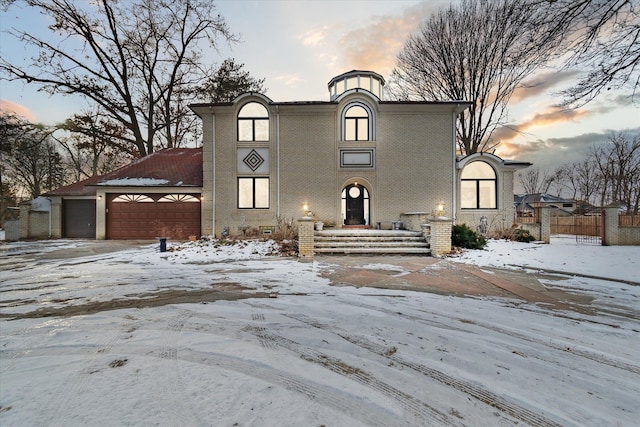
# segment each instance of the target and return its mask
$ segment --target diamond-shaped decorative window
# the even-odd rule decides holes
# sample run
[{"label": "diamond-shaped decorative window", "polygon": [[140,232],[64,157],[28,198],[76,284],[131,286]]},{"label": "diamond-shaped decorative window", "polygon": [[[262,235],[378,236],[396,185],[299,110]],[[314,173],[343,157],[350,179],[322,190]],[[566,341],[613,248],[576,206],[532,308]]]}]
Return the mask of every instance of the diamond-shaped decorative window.
[{"label": "diamond-shaped decorative window", "polygon": [[243,159],[243,161],[251,170],[255,172],[265,161],[265,159],[255,150],[251,150],[247,156]]}]

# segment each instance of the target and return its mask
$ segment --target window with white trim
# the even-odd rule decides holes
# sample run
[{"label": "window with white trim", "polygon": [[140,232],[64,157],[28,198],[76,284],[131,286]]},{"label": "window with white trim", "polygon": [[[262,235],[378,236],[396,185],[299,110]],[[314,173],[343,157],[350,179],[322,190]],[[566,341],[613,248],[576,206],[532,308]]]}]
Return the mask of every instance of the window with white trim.
[{"label": "window with white trim", "polygon": [[497,180],[495,171],[488,163],[481,161],[475,161],[466,165],[462,171],[461,176],[461,209],[497,209]]},{"label": "window with white trim", "polygon": [[238,129],[238,141],[269,141],[269,117],[267,108],[258,102],[249,102],[240,109],[237,119]]}]

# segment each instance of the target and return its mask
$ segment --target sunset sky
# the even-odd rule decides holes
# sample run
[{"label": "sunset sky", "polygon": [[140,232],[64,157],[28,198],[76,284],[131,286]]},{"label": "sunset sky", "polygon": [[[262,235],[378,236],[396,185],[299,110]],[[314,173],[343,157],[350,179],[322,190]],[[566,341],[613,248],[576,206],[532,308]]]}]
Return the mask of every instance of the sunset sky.
[{"label": "sunset sky", "polygon": [[[219,64],[224,58],[232,57],[256,78],[265,78],[266,95],[275,102],[298,101],[325,101],[329,99],[327,84],[332,77],[353,69],[372,70],[388,78],[394,66],[396,55],[407,38],[431,12],[449,4],[450,0],[404,1],[216,1],[218,11],[227,21],[232,31],[241,37],[241,43],[221,47],[219,52],[212,51],[206,59]],[[535,88],[517,91],[509,108],[508,127],[496,131],[493,138],[501,141],[496,154],[508,159],[533,162],[535,167],[551,170],[562,164],[582,160],[593,144],[603,143],[612,131],[640,131],[640,103],[631,104],[627,92],[605,93],[580,110],[562,111],[553,107],[560,99],[553,94],[574,82],[578,74],[549,69],[531,76],[528,83],[536,82]],[[50,97],[23,83],[1,81],[0,86],[0,109],[13,110],[33,121],[51,124],[62,121],[83,108],[82,100],[58,96]],[[2,32],[14,27],[23,28],[46,28],[43,18],[29,10],[13,8],[0,19]],[[1,55],[17,60],[27,57],[23,47],[2,33],[0,43]]]}]

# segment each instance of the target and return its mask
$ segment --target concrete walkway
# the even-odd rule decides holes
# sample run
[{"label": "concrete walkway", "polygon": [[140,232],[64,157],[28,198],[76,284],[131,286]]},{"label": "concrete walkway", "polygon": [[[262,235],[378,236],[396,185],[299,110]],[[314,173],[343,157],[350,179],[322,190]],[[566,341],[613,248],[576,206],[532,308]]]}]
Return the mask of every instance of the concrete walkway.
[{"label": "concrete walkway", "polygon": [[545,288],[540,282],[540,277],[549,280],[562,280],[562,276],[537,272],[531,273],[515,270],[506,270],[473,266],[452,261],[445,258],[398,256],[353,256],[349,257],[333,256],[316,256],[315,261],[320,263],[322,276],[329,279],[336,286],[342,285],[427,292],[447,295],[470,296],[488,296],[508,298],[541,305],[550,308],[576,311],[586,313],[590,312],[588,306],[592,299],[588,297]]}]

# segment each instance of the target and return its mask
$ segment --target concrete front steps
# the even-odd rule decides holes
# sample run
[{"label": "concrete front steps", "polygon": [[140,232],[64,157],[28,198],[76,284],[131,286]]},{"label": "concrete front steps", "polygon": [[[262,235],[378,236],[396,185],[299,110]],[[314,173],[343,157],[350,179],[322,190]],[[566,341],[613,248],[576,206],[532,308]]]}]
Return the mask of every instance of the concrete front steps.
[{"label": "concrete front steps", "polygon": [[332,229],[314,232],[314,253],[319,254],[374,254],[378,255],[391,254],[429,255],[431,251],[430,246],[421,232],[398,230],[356,229]]}]

